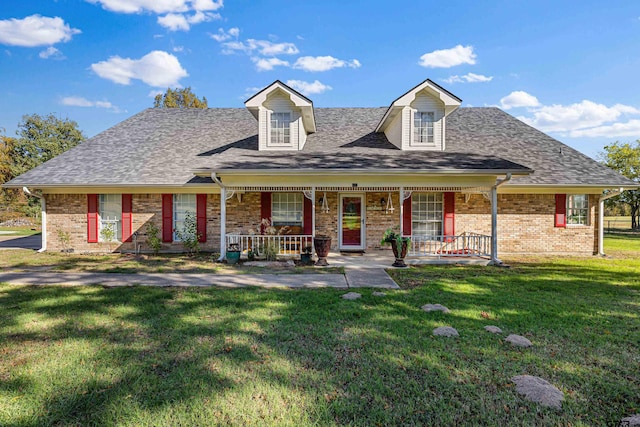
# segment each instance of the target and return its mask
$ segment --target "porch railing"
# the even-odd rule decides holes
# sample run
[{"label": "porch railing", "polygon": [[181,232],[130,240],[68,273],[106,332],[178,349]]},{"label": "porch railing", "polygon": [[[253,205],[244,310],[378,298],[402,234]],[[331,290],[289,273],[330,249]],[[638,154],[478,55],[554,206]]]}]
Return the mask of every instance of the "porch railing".
[{"label": "porch railing", "polygon": [[451,236],[413,235],[406,237],[411,237],[411,243],[408,249],[408,256],[466,257],[479,256],[491,256],[491,236],[474,233],[468,233],[466,232],[460,235]]},{"label": "porch railing", "polygon": [[277,256],[287,257],[285,256],[299,256],[303,251],[305,247],[313,247],[313,237],[310,235],[254,235],[226,234],[226,247],[228,248],[235,244],[241,252],[241,256],[246,257],[250,249],[257,257],[264,257],[267,250],[271,249],[275,251]]}]

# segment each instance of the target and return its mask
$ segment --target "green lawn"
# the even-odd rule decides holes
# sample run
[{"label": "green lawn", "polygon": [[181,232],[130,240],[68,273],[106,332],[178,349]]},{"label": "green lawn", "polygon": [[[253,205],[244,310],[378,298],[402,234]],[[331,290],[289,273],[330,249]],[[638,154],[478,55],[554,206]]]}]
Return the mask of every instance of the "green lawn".
[{"label": "green lawn", "polygon": [[41,229],[38,227],[0,227],[0,237],[5,236],[27,236],[41,233]]},{"label": "green lawn", "polygon": [[[640,264],[639,253],[627,248],[638,241],[630,238],[614,259],[590,258],[510,260],[511,268],[432,266],[389,271],[403,288],[375,298],[370,290],[362,290],[361,300],[342,301],[339,290],[188,289],[73,287],[27,287],[0,285],[0,425],[17,426],[65,425],[347,425],[616,425],[621,418],[640,412]],[[521,373],[542,376],[565,392],[562,410],[545,409],[521,399],[509,379]],[[524,335],[535,344],[531,349],[516,349],[502,341],[509,332]],[[444,325],[456,327],[461,335],[457,340],[431,336],[432,329]],[[440,303],[452,309],[450,314],[426,313],[419,309],[425,303]],[[482,328],[493,323],[504,330],[503,336],[488,334]]]}]

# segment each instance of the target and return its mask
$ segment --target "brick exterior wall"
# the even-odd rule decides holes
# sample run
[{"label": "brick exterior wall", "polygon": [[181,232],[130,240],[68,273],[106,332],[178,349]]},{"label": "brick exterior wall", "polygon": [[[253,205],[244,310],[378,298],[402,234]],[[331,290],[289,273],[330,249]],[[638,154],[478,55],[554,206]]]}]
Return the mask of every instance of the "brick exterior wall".
[{"label": "brick exterior wall", "polygon": [[[553,194],[503,194],[498,196],[498,220],[499,254],[539,253],[554,254],[594,254],[597,250],[597,195],[589,195],[589,225],[554,228],[555,198]],[[133,242],[108,245],[104,243],[87,243],[87,194],[47,194],[47,250],[60,251],[62,247],[57,230],[68,232],[70,237],[70,246],[76,252],[134,251]],[[456,194],[455,205],[455,233],[471,232],[490,235],[491,219],[490,203],[483,195],[473,194],[466,200],[465,194]],[[366,249],[378,248],[384,229],[400,224],[400,206],[398,193],[391,193],[395,211],[389,214],[380,208],[380,198],[388,199],[388,192],[366,192]],[[246,233],[260,224],[260,193],[254,192],[231,197],[227,202],[227,232],[239,232]],[[151,250],[146,243],[146,224],[152,222],[161,229],[162,202],[160,194],[133,194],[133,230],[140,233],[138,239],[143,251]],[[321,198],[325,192],[316,192],[316,234],[330,235],[332,239],[332,250],[338,250],[338,192],[326,192],[329,213],[322,212]],[[219,252],[220,208],[220,196],[209,194],[207,198],[207,242],[200,245],[202,251]],[[183,251],[181,243],[163,243],[163,252]]]}]

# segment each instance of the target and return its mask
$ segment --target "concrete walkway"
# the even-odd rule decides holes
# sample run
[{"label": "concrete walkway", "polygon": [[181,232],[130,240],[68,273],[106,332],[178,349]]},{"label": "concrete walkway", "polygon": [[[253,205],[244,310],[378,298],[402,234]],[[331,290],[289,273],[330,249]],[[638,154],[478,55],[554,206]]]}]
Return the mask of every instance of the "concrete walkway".
[{"label": "concrete walkway", "polygon": [[29,272],[0,272],[0,282],[19,285],[93,285],[97,284],[114,287],[139,285],[144,286],[173,287],[201,287],[214,286],[226,288],[238,288],[254,286],[266,288],[333,288],[346,289],[350,287],[365,287],[399,289],[398,285],[382,270],[368,270],[366,274],[361,270],[347,270],[346,276],[341,274],[239,274],[229,275],[207,274],[183,274],[179,273],[153,274],[90,273],[46,272],[33,271]]}]

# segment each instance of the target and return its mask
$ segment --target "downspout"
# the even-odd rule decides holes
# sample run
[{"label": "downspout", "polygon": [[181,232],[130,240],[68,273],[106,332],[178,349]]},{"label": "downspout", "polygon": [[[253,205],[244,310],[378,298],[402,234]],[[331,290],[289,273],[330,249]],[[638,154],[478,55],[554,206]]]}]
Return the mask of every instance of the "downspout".
[{"label": "downspout", "polygon": [[41,253],[46,251],[46,245],[47,241],[46,238],[47,234],[46,225],[46,201],[44,197],[35,194],[30,191],[27,187],[23,187],[22,189],[25,194],[30,197],[34,197],[40,199],[41,205],[41,248],[37,252]]},{"label": "downspout", "polygon": [[211,172],[211,178],[215,183],[219,185],[221,190],[220,207],[220,256],[217,261],[222,261],[225,259],[226,245],[226,188],[221,181],[217,176],[215,172]]},{"label": "downspout", "polygon": [[605,195],[601,195],[599,199],[598,222],[598,255],[605,256],[603,243],[604,235],[604,201],[611,198],[619,195],[626,190],[622,187],[614,191],[613,189],[611,193]]},{"label": "downspout", "polygon": [[492,211],[491,224],[491,258],[490,265],[501,265],[504,263],[498,259],[497,224],[497,210],[498,212],[497,203],[497,188],[511,180],[512,176],[512,173],[508,173],[504,179],[497,180],[495,185],[491,189],[491,207]]}]

